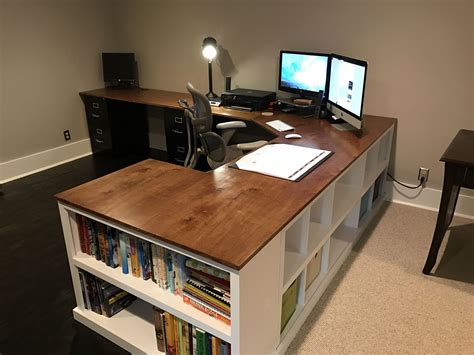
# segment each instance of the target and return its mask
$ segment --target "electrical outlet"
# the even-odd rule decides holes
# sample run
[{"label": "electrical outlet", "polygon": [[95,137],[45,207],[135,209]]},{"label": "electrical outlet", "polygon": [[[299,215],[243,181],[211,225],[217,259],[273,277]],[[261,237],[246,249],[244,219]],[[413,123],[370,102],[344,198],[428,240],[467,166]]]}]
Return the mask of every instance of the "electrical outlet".
[{"label": "electrical outlet", "polygon": [[429,171],[429,169],[427,168],[420,167],[419,170],[418,177],[418,181],[421,181],[422,178],[424,178],[423,187],[425,186],[427,181],[428,181]]},{"label": "electrical outlet", "polygon": [[65,141],[69,141],[71,138],[71,136],[69,130],[67,130],[63,132]]}]

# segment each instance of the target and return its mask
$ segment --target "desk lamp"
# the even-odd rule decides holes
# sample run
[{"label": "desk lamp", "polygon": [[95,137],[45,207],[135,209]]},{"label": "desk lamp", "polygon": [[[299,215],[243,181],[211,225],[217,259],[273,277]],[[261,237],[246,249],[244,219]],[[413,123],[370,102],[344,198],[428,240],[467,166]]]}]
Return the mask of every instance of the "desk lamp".
[{"label": "desk lamp", "polygon": [[207,37],[203,40],[202,49],[202,54],[208,61],[209,88],[209,92],[206,95],[209,101],[220,101],[219,97],[213,92],[212,69],[212,61],[216,58],[217,54],[217,41],[212,37]]}]

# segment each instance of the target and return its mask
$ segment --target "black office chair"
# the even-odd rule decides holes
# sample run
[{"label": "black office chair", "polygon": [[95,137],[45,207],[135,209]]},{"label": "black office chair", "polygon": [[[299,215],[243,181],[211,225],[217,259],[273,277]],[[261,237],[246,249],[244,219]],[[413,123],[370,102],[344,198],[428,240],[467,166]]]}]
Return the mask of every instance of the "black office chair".
[{"label": "black office chair", "polygon": [[233,121],[216,124],[216,128],[222,130],[222,136],[212,131],[213,125],[213,121],[211,107],[206,96],[193,87],[191,83],[187,83],[187,89],[191,94],[193,101],[193,106],[189,106],[186,100],[179,100],[178,102],[185,112],[188,138],[188,151],[184,165],[186,167],[194,168],[200,156],[207,156],[207,161],[211,169],[215,169],[220,166],[244,154],[243,152],[253,150],[265,145],[268,141],[262,140],[246,143],[240,143],[233,145],[228,145],[232,137],[237,129],[247,127],[246,123],[242,121]]}]

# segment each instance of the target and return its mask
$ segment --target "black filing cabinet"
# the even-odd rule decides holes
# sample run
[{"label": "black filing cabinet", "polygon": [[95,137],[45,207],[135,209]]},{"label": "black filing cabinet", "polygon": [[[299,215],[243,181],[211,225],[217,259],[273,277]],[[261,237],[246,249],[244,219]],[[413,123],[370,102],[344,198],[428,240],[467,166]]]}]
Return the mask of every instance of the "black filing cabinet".
[{"label": "black filing cabinet", "polygon": [[165,109],[164,115],[165,119],[166,141],[168,158],[168,162],[180,165],[184,165],[185,158],[188,151],[188,140],[186,124],[183,110],[173,109]]},{"label": "black filing cabinet", "polygon": [[115,155],[139,155],[145,157],[149,156],[149,149],[148,126],[146,111],[146,105],[116,100],[109,100],[102,97],[98,97],[86,95],[81,95],[83,101],[85,106],[88,128],[91,141],[91,147],[94,154],[103,153],[112,153]]}]

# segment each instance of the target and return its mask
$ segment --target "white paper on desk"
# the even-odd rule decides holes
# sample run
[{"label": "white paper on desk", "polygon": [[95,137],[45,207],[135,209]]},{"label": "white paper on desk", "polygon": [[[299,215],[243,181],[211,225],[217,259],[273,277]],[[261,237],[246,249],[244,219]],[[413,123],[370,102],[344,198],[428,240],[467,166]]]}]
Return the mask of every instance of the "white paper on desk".
[{"label": "white paper on desk", "polygon": [[237,161],[235,164],[239,169],[251,171],[263,174],[294,181],[298,180],[302,176],[311,169],[329,156],[333,152],[287,144],[270,144],[262,147],[257,150],[246,155]]}]

